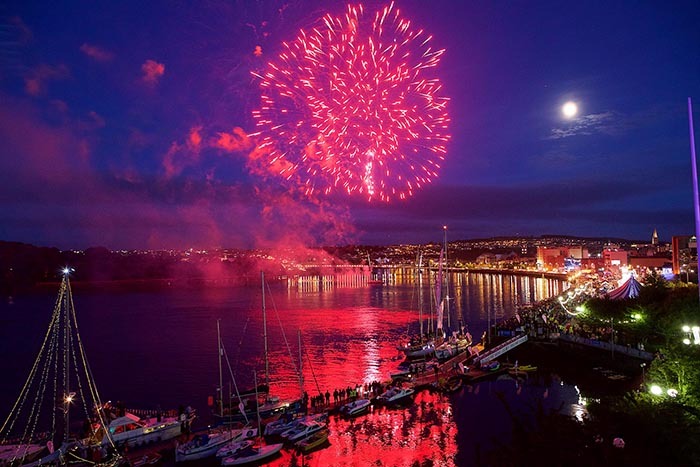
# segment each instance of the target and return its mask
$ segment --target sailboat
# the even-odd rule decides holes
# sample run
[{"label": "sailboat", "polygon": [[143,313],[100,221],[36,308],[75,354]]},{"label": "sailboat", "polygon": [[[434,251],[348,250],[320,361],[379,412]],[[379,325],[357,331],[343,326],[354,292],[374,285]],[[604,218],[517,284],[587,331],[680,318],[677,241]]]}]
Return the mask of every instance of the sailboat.
[{"label": "sailboat", "polygon": [[[0,429],[0,465],[63,465],[90,458],[93,464],[115,465],[123,459],[117,452],[113,439],[107,430],[104,446],[100,434],[106,425],[106,418],[78,328],[69,276],[73,269],[66,267],[63,271],[63,277],[48,328],[37,356],[17,400]],[[71,416],[79,411],[83,420],[81,429],[75,426],[76,419]],[[79,437],[74,434],[82,429]]]},{"label": "sailboat", "polygon": [[397,349],[403,352],[408,359],[426,358],[433,355],[435,348],[434,340],[424,335],[422,310],[423,308],[422,283],[422,254],[419,253],[417,260],[419,303],[419,314],[420,332],[418,336],[414,336],[408,343],[402,346],[398,346]]},{"label": "sailboat", "polygon": [[472,343],[472,336],[462,324],[461,319],[459,323],[459,331],[454,331],[447,337],[443,330],[443,325],[444,317],[446,314],[448,331],[451,325],[450,323],[449,296],[449,269],[444,272],[444,297],[441,296],[441,289],[443,281],[443,264],[447,264],[447,226],[444,226],[444,246],[440,256],[440,264],[439,264],[436,294],[436,303],[438,312],[436,336],[435,356],[439,361],[443,361],[455,356],[460,353],[468,350]]},{"label": "sailboat", "polygon": [[[247,417],[244,426],[236,429],[221,427],[212,428],[197,434],[187,442],[181,445],[176,445],[175,454],[176,463],[204,459],[220,453],[229,455],[239,449],[248,439],[258,435],[258,430],[249,426]],[[237,385],[221,338],[220,323],[217,319],[217,337],[219,376],[219,395],[223,390],[223,382],[222,359],[225,358],[236,393],[240,398]],[[223,406],[219,405],[219,411],[223,416]]]},{"label": "sailboat", "polygon": [[[283,443],[271,444],[262,444],[262,438],[259,434],[257,445],[250,443],[246,443],[234,452],[228,457],[223,458],[221,462],[223,466],[238,465],[242,465],[252,463],[264,463],[269,459],[279,453],[283,446]],[[258,400],[256,397],[256,417],[258,425],[258,433],[261,432]],[[257,389],[257,375],[254,375],[255,385]]]},{"label": "sailboat", "polygon": [[[258,413],[264,419],[268,419],[290,411],[297,411],[301,409],[301,400],[283,401],[278,397],[269,395],[269,368],[267,322],[265,281],[264,272],[261,272],[262,290],[262,307],[263,329],[265,376],[265,381],[263,385],[255,387],[251,393],[237,394],[235,398],[236,404],[229,403],[227,407],[223,404],[223,390],[220,391],[219,410],[214,416],[221,419],[223,423],[233,423],[251,419]],[[262,393],[264,399],[261,404],[258,399]],[[232,394],[229,399],[234,399]]]}]

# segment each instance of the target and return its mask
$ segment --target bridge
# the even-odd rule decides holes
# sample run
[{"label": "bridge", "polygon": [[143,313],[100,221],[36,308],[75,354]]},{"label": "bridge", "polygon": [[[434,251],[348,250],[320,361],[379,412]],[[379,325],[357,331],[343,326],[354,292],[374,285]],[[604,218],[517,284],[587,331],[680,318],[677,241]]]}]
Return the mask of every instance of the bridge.
[{"label": "bridge", "polygon": [[480,354],[474,359],[474,363],[477,364],[482,365],[500,356],[526,342],[528,341],[528,337],[525,333],[521,335],[515,336],[487,351]]}]

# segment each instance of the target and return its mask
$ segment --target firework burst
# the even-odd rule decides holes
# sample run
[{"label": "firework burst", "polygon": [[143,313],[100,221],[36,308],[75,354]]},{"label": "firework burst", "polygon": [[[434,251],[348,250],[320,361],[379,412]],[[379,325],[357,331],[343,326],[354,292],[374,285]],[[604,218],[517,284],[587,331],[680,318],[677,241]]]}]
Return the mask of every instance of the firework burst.
[{"label": "firework burst", "polygon": [[269,63],[264,71],[253,75],[260,79],[261,107],[253,113],[257,131],[249,135],[257,140],[257,154],[265,154],[262,161],[271,170],[292,182],[299,183],[307,194],[339,191],[385,201],[406,198],[435,178],[446,153],[449,118],[446,110],[448,98],[440,95],[442,85],[434,73],[445,50],[434,50],[430,45],[431,37],[422,30],[413,30],[409,21],[400,17],[399,10],[392,4],[367,17],[362,6],[348,6],[343,17],[326,15],[317,26],[307,31],[301,30],[297,38],[284,45],[278,59]]}]

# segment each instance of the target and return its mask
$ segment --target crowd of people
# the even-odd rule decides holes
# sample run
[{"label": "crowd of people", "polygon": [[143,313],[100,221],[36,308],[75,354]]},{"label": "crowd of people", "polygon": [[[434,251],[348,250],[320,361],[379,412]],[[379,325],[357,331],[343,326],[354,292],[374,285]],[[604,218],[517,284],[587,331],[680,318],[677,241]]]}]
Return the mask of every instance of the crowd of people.
[{"label": "crowd of people", "polygon": [[325,410],[347,403],[359,398],[365,398],[370,399],[381,395],[386,389],[386,385],[379,381],[363,384],[359,384],[353,387],[349,386],[344,388],[334,389],[331,393],[329,389],[324,393],[319,393],[318,395],[309,397],[307,393],[304,394],[304,399],[303,406],[309,407],[308,403],[310,402],[310,407],[312,411]]}]

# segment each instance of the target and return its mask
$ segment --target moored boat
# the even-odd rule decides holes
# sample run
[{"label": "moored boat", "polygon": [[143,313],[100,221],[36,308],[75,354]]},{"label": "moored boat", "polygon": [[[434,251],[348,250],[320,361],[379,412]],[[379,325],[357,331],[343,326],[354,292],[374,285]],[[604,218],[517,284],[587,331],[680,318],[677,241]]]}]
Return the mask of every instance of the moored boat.
[{"label": "moored boat", "polygon": [[296,442],[295,445],[301,452],[306,453],[311,451],[321,446],[328,441],[329,433],[329,429],[323,429],[313,434],[306,438]]},{"label": "moored boat", "polygon": [[281,433],[280,436],[288,442],[292,443],[305,438],[316,432],[317,432],[327,427],[326,423],[313,420],[298,423],[292,428]]},{"label": "moored boat", "polygon": [[293,418],[288,416],[284,416],[277,420],[266,425],[264,432],[264,436],[276,436],[295,427],[300,423],[315,421],[323,422],[328,420],[328,413],[323,413],[306,415],[301,417]]},{"label": "moored boat", "polygon": [[283,446],[282,442],[277,444],[263,445],[255,446],[251,444],[247,445],[236,453],[229,457],[223,458],[222,463],[223,466],[238,465],[242,465],[255,462],[259,463],[269,459],[281,451]]},{"label": "moored boat", "polygon": [[226,404],[224,400],[222,384],[220,388],[218,398],[216,402],[218,410],[213,415],[220,419],[222,423],[234,423],[246,421],[257,416],[265,420],[275,418],[287,413],[297,413],[302,411],[302,399],[282,400],[277,396],[270,395],[268,342],[267,325],[267,318],[265,282],[264,273],[261,272],[262,298],[263,338],[264,343],[265,383],[259,386],[256,384],[254,390],[243,394],[230,395]]},{"label": "moored boat", "polygon": [[194,416],[193,414],[182,414],[178,417],[155,417],[146,419],[142,419],[131,413],[127,412],[122,416],[116,418],[110,422],[107,428],[109,432],[104,435],[102,442],[105,446],[112,442],[120,447],[127,444],[131,447],[138,446],[153,442],[159,442],[172,439],[182,434],[186,427],[192,420]]},{"label": "moored boat", "polygon": [[406,388],[392,387],[379,396],[378,397],[378,401],[387,405],[398,404],[396,403],[402,402],[409,399],[416,391],[412,388]]},{"label": "moored boat", "polygon": [[340,414],[350,417],[359,415],[366,412],[369,408],[371,404],[370,400],[366,399],[359,399],[344,405],[339,408]]},{"label": "moored boat", "polygon": [[441,388],[443,392],[449,394],[454,393],[461,389],[463,385],[463,379],[459,376],[455,376],[450,378],[443,384]]},{"label": "moored boat", "polygon": [[422,342],[410,342],[403,346],[397,346],[397,350],[404,352],[405,356],[410,359],[421,358],[428,357],[433,355],[435,351],[435,346],[434,341],[430,340]]},{"label": "moored boat", "polygon": [[256,436],[257,430],[253,428],[242,428],[244,429],[226,430],[214,429],[206,432],[197,434],[189,441],[181,445],[176,446],[175,458],[176,462],[181,462],[204,459],[215,455],[218,451],[231,442],[241,441],[247,438]]}]

